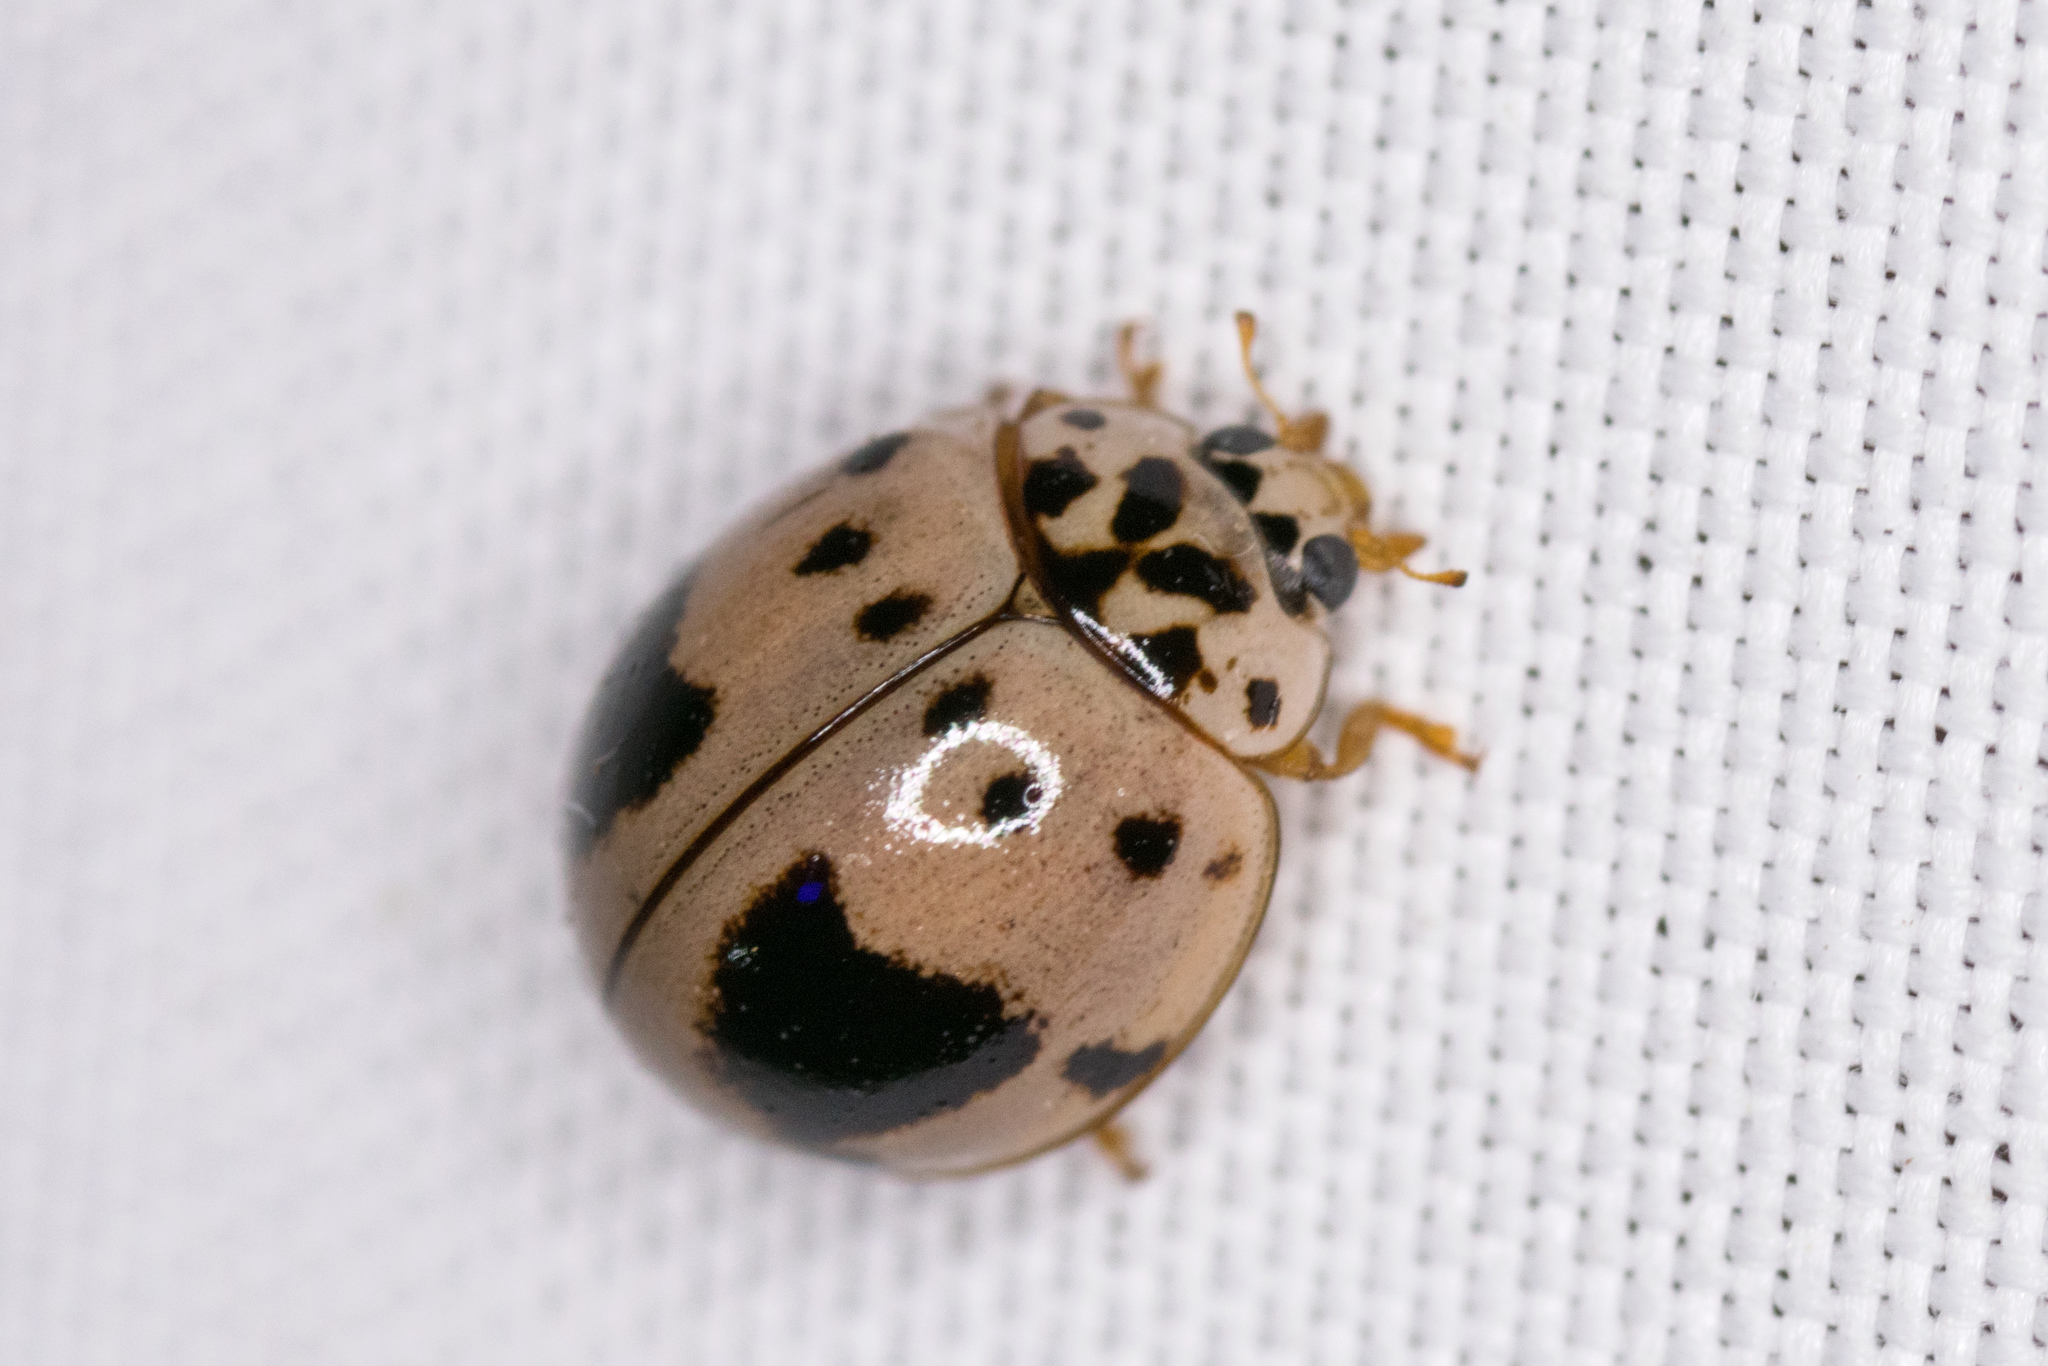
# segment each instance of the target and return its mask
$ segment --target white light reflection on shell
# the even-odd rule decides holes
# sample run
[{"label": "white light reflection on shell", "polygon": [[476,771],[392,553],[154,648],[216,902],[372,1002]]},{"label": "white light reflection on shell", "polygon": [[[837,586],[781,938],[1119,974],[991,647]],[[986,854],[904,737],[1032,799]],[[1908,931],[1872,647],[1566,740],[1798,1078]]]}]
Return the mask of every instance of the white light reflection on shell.
[{"label": "white light reflection on shell", "polygon": [[[892,829],[921,840],[942,845],[974,845],[992,849],[1003,836],[1038,828],[1060,795],[1063,783],[1057,757],[1032,735],[1012,725],[989,721],[974,721],[954,726],[933,743],[916,763],[896,773],[885,808],[885,819]],[[969,743],[991,744],[1007,749],[1025,763],[1032,781],[1025,794],[1025,810],[1019,815],[987,825],[945,824],[924,810],[925,790],[938,765],[954,750]]]}]

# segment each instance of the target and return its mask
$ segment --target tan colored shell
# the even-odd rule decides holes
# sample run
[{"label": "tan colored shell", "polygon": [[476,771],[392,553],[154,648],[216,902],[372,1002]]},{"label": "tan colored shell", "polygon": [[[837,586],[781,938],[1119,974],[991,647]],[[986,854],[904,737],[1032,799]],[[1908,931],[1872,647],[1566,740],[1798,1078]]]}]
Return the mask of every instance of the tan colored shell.
[{"label": "tan colored shell", "polygon": [[[727,534],[649,611],[640,632],[600,689],[572,775],[571,846],[591,855],[575,859],[571,876],[579,930],[592,970],[604,975],[628,925],[663,875],[716,818],[779,759],[920,656],[997,610],[1012,593],[1020,574],[989,455],[994,421],[970,411],[862,448],[870,452],[901,443],[872,470],[848,473],[843,461],[801,483],[785,500]],[[640,803],[614,807],[599,783],[602,767],[631,761],[646,735],[628,733],[633,698],[615,696],[635,668],[656,679],[662,671],[648,655],[692,687],[710,691],[701,739]],[[797,569],[829,533],[845,525],[871,538],[859,563],[799,575]],[[862,612],[894,595],[928,599],[918,616],[880,640],[855,629]]]},{"label": "tan colored shell", "polygon": [[[1192,1038],[1234,976],[1265,908],[1277,845],[1275,818],[1263,785],[1113,673],[1068,631],[1052,621],[1021,619],[998,623],[935,662],[784,772],[676,882],[640,936],[613,996],[613,1011],[644,1057],[683,1090],[746,1128],[917,1174],[951,1173],[1009,1162],[1072,1137],[1113,1112]],[[808,859],[822,859],[859,951],[895,960],[896,970],[992,987],[1011,1026],[982,1049],[1008,1052],[976,1072],[972,1058],[952,1059],[954,1081],[933,1086],[922,1074],[860,1088],[816,1086],[778,1116],[767,1113],[787,1090],[740,1056],[718,1021],[750,1004],[716,986],[721,963],[749,949],[747,913],[767,897],[767,915],[808,913],[774,888]],[[976,842],[960,837],[989,830],[975,802],[991,779],[1019,766],[1019,736],[1042,748],[1055,770],[1035,773],[1047,802],[1036,826]],[[981,720],[997,738],[961,740],[926,723],[936,699],[979,678],[988,685]],[[1156,873],[1135,872],[1118,849],[1122,821],[1174,822],[1178,844]],[[924,755],[940,753],[918,809],[935,827],[891,818],[891,805]],[[758,1050],[793,1068],[783,1018]],[[833,966],[807,962],[810,993],[833,991]],[[930,1102],[930,1117],[874,1127]],[[859,1008],[886,1013],[891,1002],[874,999]]]},{"label": "tan colored shell", "polygon": [[[1299,574],[1217,471],[1187,425],[1139,404],[1036,402],[1019,426],[999,426],[988,410],[967,410],[861,448],[722,541],[650,610],[599,691],[571,779],[572,894],[585,951],[623,1028],[654,1068],[708,1108],[759,1134],[920,1175],[963,1172],[1017,1160],[1103,1123],[1189,1042],[1234,978],[1264,910],[1277,853],[1277,823],[1264,784],[1238,761],[1284,752],[1313,722],[1329,666],[1321,606],[1302,597]],[[1262,453],[1268,495],[1319,525],[1326,512],[1312,457]],[[1056,562],[1105,550],[1115,572],[1082,601]],[[1048,460],[1080,470],[1076,494],[1050,512],[1031,471]],[[1148,479],[1176,489],[1169,511],[1124,503]],[[1181,573],[1188,564],[1221,577],[1228,600]],[[1273,690],[1263,719],[1249,703],[1254,684]]]},{"label": "tan colored shell", "polygon": [[[1297,617],[1284,611],[1272,587],[1265,544],[1232,491],[1194,456],[1197,435],[1186,423],[1150,408],[1128,403],[1092,402],[1048,407],[1021,424],[1021,449],[1027,472],[1026,514],[1051,550],[1050,576],[1058,587],[1061,561],[1078,566],[1074,577],[1085,579],[1091,558],[1114,567],[1120,554],[1129,560],[1099,597],[1081,601],[1096,585],[1068,592],[1064,605],[1093,624],[1106,649],[1125,661],[1133,676],[1232,753],[1250,759],[1283,751],[1306,732],[1321,707],[1331,656],[1319,604]],[[1164,591],[1142,580],[1140,571],[1151,556],[1200,554],[1229,565],[1246,594],[1223,610],[1189,594]],[[1181,502],[1176,517],[1150,534],[1133,540],[1117,533],[1127,500],[1138,496],[1131,474],[1149,461],[1178,473]],[[1265,495],[1303,495],[1319,508],[1328,491],[1304,484],[1296,465],[1313,459],[1273,451],[1277,487]],[[1175,629],[1192,632],[1200,668],[1177,680],[1169,660],[1188,657]],[[1255,716],[1251,692],[1256,680],[1277,694],[1277,716]],[[1030,475],[1033,467],[1056,496],[1032,505]],[[1063,504],[1059,499],[1082,482],[1082,471],[1093,485]],[[1062,468],[1074,472],[1063,486],[1057,478]]]}]

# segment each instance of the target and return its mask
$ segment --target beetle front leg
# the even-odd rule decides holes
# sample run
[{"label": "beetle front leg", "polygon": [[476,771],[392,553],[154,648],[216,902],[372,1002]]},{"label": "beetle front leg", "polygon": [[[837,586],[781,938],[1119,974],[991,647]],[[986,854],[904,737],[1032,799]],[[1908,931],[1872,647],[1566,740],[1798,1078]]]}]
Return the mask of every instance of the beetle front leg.
[{"label": "beetle front leg", "polygon": [[1371,700],[1355,707],[1344,720],[1334,760],[1326,760],[1306,735],[1278,754],[1248,762],[1266,772],[1303,781],[1328,781],[1343,777],[1357,770],[1369,757],[1382,728],[1390,728],[1410,735],[1430,753],[1475,772],[1483,756],[1458,750],[1455,728]]}]

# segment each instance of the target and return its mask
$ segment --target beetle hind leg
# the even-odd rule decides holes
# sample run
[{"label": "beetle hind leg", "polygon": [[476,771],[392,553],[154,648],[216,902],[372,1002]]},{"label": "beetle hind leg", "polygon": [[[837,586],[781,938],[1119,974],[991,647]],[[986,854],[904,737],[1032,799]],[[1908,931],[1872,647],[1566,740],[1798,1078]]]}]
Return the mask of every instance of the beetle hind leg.
[{"label": "beetle hind leg", "polygon": [[1148,1165],[1137,1155],[1134,1144],[1124,1126],[1112,1119],[1097,1126],[1092,1132],[1092,1138],[1096,1147],[1126,1181],[1136,1183],[1145,1180],[1149,1173]]},{"label": "beetle hind leg", "polygon": [[1456,729],[1373,700],[1355,706],[1343,722],[1335,758],[1326,760],[1314,744],[1305,736],[1280,753],[1249,762],[1268,773],[1304,781],[1328,781],[1343,777],[1357,770],[1369,757],[1383,727],[1407,733],[1433,755],[1475,772],[1482,756],[1458,749]]}]

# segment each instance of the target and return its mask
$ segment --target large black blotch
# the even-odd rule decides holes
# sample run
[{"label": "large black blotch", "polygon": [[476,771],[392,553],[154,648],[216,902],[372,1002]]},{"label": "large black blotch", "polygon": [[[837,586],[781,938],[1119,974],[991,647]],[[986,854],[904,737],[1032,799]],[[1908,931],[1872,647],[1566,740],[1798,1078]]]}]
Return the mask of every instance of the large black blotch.
[{"label": "large black blotch", "polygon": [[693,572],[680,576],[644,613],[603,679],[587,715],[576,752],[566,832],[570,849],[580,857],[602,838],[620,812],[640,806],[652,798],[685,760],[697,750],[716,714],[716,690],[693,683],[675,673],[668,662],[693,581]]},{"label": "large black blotch", "polygon": [[1165,686],[1165,697],[1179,697],[1204,666],[1196,629],[1182,625],[1156,633],[1133,637],[1133,643],[1156,671]]},{"label": "large black blotch", "polygon": [[1196,597],[1219,613],[1241,613],[1249,610],[1256,597],[1255,590],[1230,563],[1191,544],[1182,543],[1147,553],[1137,563],[1137,573],[1142,582],[1159,592]]},{"label": "large black blotch", "polygon": [[923,733],[928,737],[939,737],[956,726],[983,719],[991,689],[991,682],[984,675],[976,675],[968,679],[950,686],[938,694],[929,704],[923,718]]},{"label": "large black blotch", "polygon": [[723,1077],[788,1141],[814,1147],[894,1129],[958,1107],[1022,1071],[1039,1053],[1038,1020],[1029,1010],[1008,1010],[998,987],[917,968],[899,955],[879,954],[858,944],[837,895],[830,859],[816,853],[799,859],[727,926],[717,946],[709,1012],[703,1026]]},{"label": "large black blotch", "polygon": [[925,614],[931,605],[931,597],[900,590],[863,608],[855,617],[855,630],[861,638],[874,642],[886,641],[915,625]]},{"label": "large black blotch", "polygon": [[1153,1070],[1164,1056],[1167,1044],[1161,1039],[1135,1051],[1123,1051],[1109,1041],[1082,1046],[1074,1051],[1063,1065],[1062,1076],[1067,1080],[1086,1089],[1094,1098],[1100,1099],[1132,1083]]},{"label": "large black blotch", "polygon": [[1111,524],[1111,532],[1120,543],[1133,543],[1145,540],[1170,528],[1179,517],[1184,502],[1185,484],[1180,468],[1172,461],[1153,455],[1141,459],[1123,474],[1128,489],[1119,504]]},{"label": "large black blotch", "polygon": [[1331,611],[1341,606],[1351,594],[1358,578],[1359,568],[1355,551],[1345,538],[1335,535],[1321,535],[1310,539],[1302,548],[1302,577],[1307,588]]},{"label": "large black blotch", "polygon": [[1131,816],[1121,821],[1115,829],[1114,840],[1117,854],[1132,876],[1138,878],[1156,878],[1172,862],[1180,843],[1181,825],[1179,818],[1170,814],[1163,814],[1157,817]]},{"label": "large black blotch", "polygon": [[1106,420],[1101,413],[1091,409],[1077,408],[1063,413],[1060,420],[1078,429],[1091,431],[1099,429],[1104,426]]},{"label": "large black blotch", "polygon": [[872,534],[866,530],[843,522],[826,531],[792,570],[797,576],[810,576],[860,564],[874,544]]},{"label": "large black blotch", "polygon": [[842,471],[851,474],[866,474],[881,470],[913,438],[910,432],[900,432],[875,438],[848,455],[841,463]]},{"label": "large black blotch", "polygon": [[1062,447],[1053,458],[1031,461],[1025,477],[1023,491],[1025,507],[1032,514],[1048,518],[1059,518],[1071,503],[1094,488],[1100,480],[1086,466],[1071,447]]},{"label": "large black blotch", "polygon": [[1045,544],[1045,570],[1053,593],[1062,604],[1097,618],[1101,613],[1101,599],[1122,575],[1129,562],[1129,552],[1121,549],[1085,551],[1065,556]]}]

